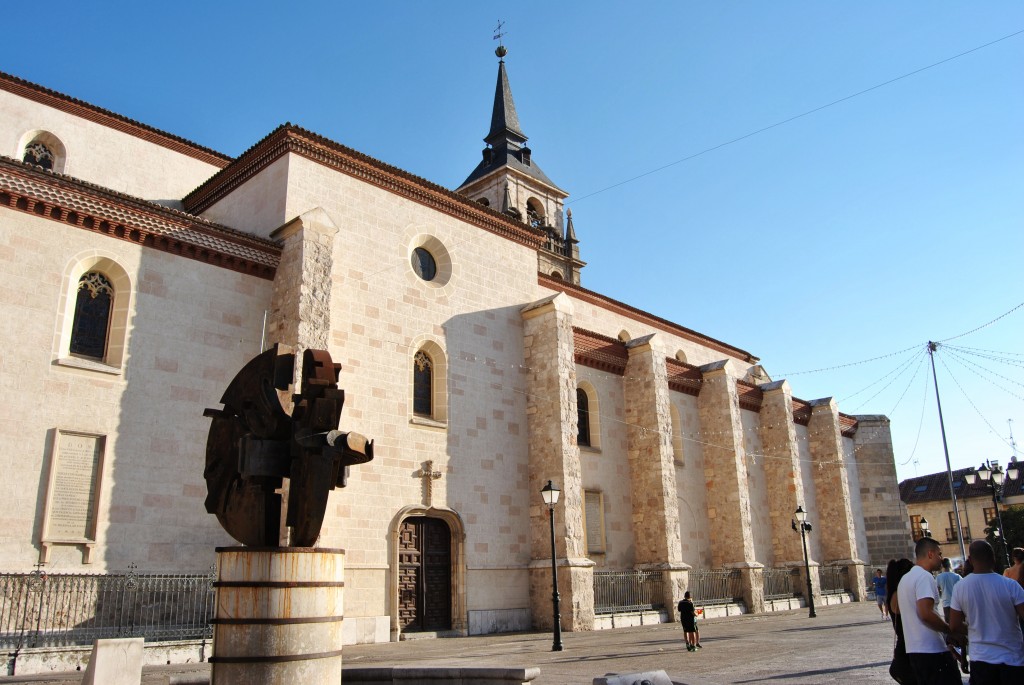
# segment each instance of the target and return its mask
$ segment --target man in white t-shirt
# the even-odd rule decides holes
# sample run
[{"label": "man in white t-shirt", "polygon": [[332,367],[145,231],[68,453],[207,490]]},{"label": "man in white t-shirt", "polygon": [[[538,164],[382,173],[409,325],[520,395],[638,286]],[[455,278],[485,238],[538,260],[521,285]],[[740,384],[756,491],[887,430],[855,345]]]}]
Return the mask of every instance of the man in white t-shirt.
[{"label": "man in white t-shirt", "polygon": [[965,620],[971,655],[971,685],[1018,685],[1024,682],[1024,639],[1017,618],[1024,618],[1024,591],[1018,583],[994,572],[994,551],[986,540],[976,540],[969,545],[969,558],[974,570],[955,587],[952,593],[950,627],[954,633],[963,633]]},{"label": "man in white t-shirt", "polygon": [[922,537],[915,545],[915,566],[900,580],[897,591],[898,602],[907,654],[918,683],[932,685],[962,685],[962,680],[956,662],[947,647],[945,637],[951,632],[939,610],[939,597],[937,585],[932,573],[941,568],[942,555],[940,545],[931,537]]}]

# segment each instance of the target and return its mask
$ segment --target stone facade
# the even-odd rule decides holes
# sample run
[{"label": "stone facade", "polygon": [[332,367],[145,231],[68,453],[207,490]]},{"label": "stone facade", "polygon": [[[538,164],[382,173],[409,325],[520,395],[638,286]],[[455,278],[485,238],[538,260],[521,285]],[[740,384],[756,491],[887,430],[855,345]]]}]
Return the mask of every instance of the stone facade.
[{"label": "stone facade", "polygon": [[[803,561],[799,538],[788,522],[801,504],[816,526],[808,541],[815,589],[817,563],[848,567],[852,594],[864,597],[862,562],[876,563],[905,542],[905,520],[894,507],[896,486],[887,418],[843,416],[833,402],[801,402],[784,381],[772,382],[753,354],[580,286],[579,244],[561,212],[567,194],[528,169],[498,169],[454,193],[297,127],[280,127],[236,160],[0,74],[0,146],[15,158],[0,160],[0,258],[6,275],[0,303],[7,325],[0,332],[0,387],[14,400],[0,421],[0,465],[6,472],[0,548],[6,571],[30,571],[42,557],[51,572],[122,570],[134,562],[144,571],[204,571],[214,560],[214,547],[231,542],[204,508],[203,467],[208,420],[203,417],[243,363],[273,343],[327,349],[342,368],[339,384],[347,392],[341,427],[375,439],[375,460],[352,470],[347,487],[331,495],[319,546],[345,549],[345,643],[401,639],[410,608],[401,552],[416,521],[440,520],[449,536],[448,567],[439,575],[451,597],[449,619],[438,631],[459,633],[551,627],[551,516],[539,493],[549,479],[562,493],[554,513],[560,620],[566,630],[589,630],[615,622],[597,618],[600,586],[609,571],[661,578],[660,593],[648,599],[673,619],[676,603],[698,572],[737,568],[747,611],[764,611],[764,569],[793,567]],[[90,540],[43,542],[56,437],[63,430],[101,437],[106,448],[95,484],[95,531]],[[110,280],[114,293],[106,354],[89,360],[69,352],[80,277],[94,270]],[[22,164],[24,146],[35,139],[59,150],[64,176]],[[432,364],[429,412],[414,408],[414,363],[421,352]],[[590,445],[579,445],[580,390],[589,398]],[[430,279],[412,265],[422,250],[435,262]],[[553,254],[567,260],[572,277],[552,277]],[[498,210],[506,195],[504,184],[520,219]],[[529,208],[544,215],[534,226],[523,220]],[[81,151],[110,148],[105,158]]]}]

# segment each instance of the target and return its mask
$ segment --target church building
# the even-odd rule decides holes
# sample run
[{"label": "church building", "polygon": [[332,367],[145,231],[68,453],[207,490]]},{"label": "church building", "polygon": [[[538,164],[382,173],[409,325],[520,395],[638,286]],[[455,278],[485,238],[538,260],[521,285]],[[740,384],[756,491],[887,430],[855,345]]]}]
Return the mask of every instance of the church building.
[{"label": "church building", "polygon": [[770,610],[769,577],[804,574],[804,553],[792,519],[798,507],[809,513],[808,563],[815,595],[831,573],[853,600],[866,597],[866,568],[909,553],[912,537],[900,502],[887,417],[844,415],[832,398],[801,400],[752,353],[585,287],[586,217],[574,217],[563,206],[570,193],[542,171],[517,115],[501,47],[497,81],[483,155],[458,189],[445,188],[297,126],[284,124],[235,158],[15,76],[0,73],[0,384],[7,399],[0,421],[0,558],[4,572],[100,573],[126,569],[179,573],[209,569],[217,547],[235,544],[205,509],[204,463],[209,419],[204,417],[245,362],[274,344],[327,350],[342,367],[338,385],[346,392],[341,427],[375,440],[374,460],[352,468],[345,488],[332,491],[318,547],[345,549],[345,643],[394,641],[415,630],[460,635],[552,627],[551,514],[540,492],[550,481],[561,493],[552,513],[562,627],[574,631],[611,627],[605,615],[630,608],[608,599],[610,579],[632,578],[651,592],[642,603],[674,621],[676,602],[707,573],[726,572],[736,578],[745,612]]}]

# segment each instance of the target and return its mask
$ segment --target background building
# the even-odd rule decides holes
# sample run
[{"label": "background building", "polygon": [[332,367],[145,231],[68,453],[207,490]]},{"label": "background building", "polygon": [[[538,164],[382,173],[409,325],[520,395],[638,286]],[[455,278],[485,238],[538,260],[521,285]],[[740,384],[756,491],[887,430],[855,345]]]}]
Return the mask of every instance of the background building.
[{"label": "background building", "polygon": [[[914,541],[925,535],[921,521],[925,520],[933,538],[941,543],[943,555],[956,563],[962,562],[956,514],[953,508],[949,480],[946,471],[903,480],[900,484],[901,500],[906,504]],[[956,497],[965,548],[973,539],[985,539],[989,522],[996,518],[996,506],[1005,511],[1010,507],[1024,505],[1024,471],[1014,480],[1006,478],[1001,490],[1001,496],[994,504],[992,487],[989,483],[977,478],[973,484],[968,483],[965,474],[976,471],[976,467],[953,470],[953,491]],[[1002,467],[1016,466],[1020,467],[1015,461]]]}]

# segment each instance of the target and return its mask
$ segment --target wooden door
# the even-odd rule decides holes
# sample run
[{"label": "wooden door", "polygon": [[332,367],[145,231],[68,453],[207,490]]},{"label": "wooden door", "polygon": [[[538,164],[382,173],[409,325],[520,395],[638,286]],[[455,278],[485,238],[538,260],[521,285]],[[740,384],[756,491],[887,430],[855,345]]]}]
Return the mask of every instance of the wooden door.
[{"label": "wooden door", "polygon": [[412,517],[402,523],[399,538],[399,623],[402,631],[434,631],[451,629],[451,536],[447,524],[442,520],[423,517]]}]

